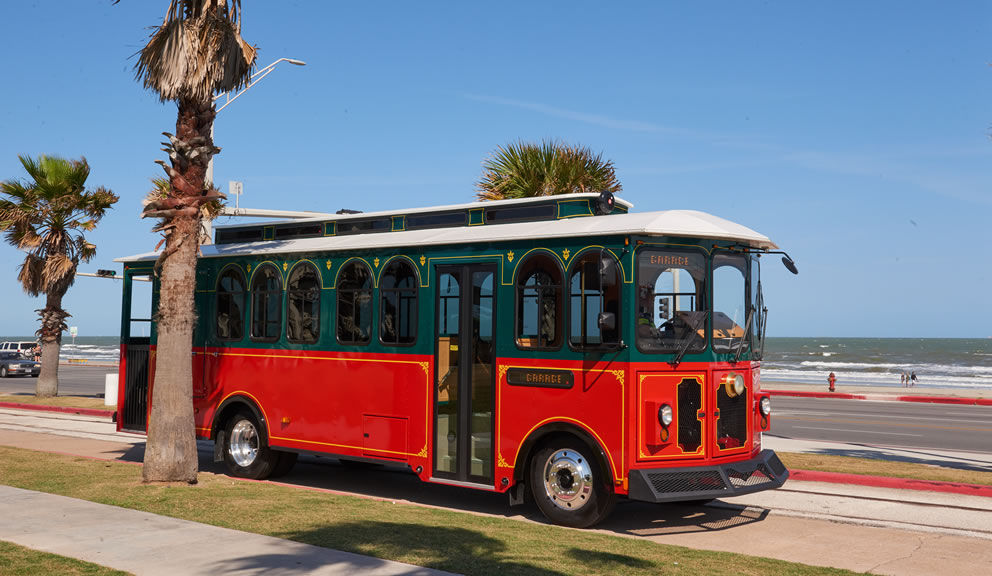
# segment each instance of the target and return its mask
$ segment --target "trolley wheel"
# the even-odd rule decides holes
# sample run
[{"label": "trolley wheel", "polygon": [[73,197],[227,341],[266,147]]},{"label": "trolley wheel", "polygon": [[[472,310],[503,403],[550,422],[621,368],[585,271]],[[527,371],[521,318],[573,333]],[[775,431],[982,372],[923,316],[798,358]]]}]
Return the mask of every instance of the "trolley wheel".
[{"label": "trolley wheel", "polygon": [[237,412],[229,421],[226,428],[224,452],[224,460],[231,475],[238,477],[254,479],[264,479],[270,476],[278,463],[280,454],[271,450],[263,441],[260,435],[260,426],[255,416],[248,411]]},{"label": "trolley wheel", "polygon": [[278,461],[270,475],[272,478],[284,476],[290,472],[296,463],[298,458],[298,453],[294,452],[277,451]]},{"label": "trolley wheel", "polygon": [[534,499],[542,513],[553,523],[576,528],[590,527],[605,519],[615,507],[616,497],[608,478],[594,457],[592,449],[584,443],[572,438],[562,438],[546,444],[532,456],[529,473],[531,489]]}]

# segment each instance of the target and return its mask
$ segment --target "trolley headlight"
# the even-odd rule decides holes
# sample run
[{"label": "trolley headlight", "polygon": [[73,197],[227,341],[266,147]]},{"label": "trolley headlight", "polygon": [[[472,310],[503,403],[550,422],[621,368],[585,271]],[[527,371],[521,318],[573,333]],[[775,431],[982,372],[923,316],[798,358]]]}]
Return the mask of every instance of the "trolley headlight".
[{"label": "trolley headlight", "polygon": [[671,424],[673,420],[673,409],[669,404],[665,404],[660,407],[658,414],[659,421],[663,426],[667,428]]},{"label": "trolley headlight", "polygon": [[724,378],[725,391],[727,395],[732,398],[739,396],[745,392],[745,383],[742,375],[734,372],[730,372]]},{"label": "trolley headlight", "polygon": [[766,396],[761,399],[760,404],[760,411],[762,415],[767,417],[771,411],[771,403],[770,398]]}]

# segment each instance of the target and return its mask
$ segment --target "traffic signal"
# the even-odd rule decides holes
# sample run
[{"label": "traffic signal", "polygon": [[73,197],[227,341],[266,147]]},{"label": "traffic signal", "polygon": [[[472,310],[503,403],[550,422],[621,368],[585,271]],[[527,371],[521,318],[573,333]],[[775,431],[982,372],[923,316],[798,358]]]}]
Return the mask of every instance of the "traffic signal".
[{"label": "traffic signal", "polygon": [[96,273],[97,276],[108,277],[114,277],[116,274],[116,270],[98,269]]},{"label": "traffic signal", "polygon": [[667,320],[670,316],[669,298],[665,297],[659,299],[659,314],[660,318]]}]

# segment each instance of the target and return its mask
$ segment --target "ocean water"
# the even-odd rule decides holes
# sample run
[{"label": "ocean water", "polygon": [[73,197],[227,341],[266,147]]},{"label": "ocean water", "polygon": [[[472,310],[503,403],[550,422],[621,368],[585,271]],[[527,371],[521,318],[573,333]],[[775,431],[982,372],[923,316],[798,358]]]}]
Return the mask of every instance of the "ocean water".
[{"label": "ocean water", "polygon": [[[64,335],[60,353],[61,360],[66,361],[71,359],[84,360],[88,362],[115,363],[119,361],[120,349],[120,340],[118,336],[91,337],[77,337],[74,342],[72,336]],[[29,341],[36,340],[36,336],[2,336],[0,341]]]},{"label": "ocean water", "polygon": [[[857,338],[767,338],[761,380],[826,384],[829,373],[834,372],[840,384],[900,387],[900,373],[916,371],[919,385],[931,386],[992,389],[992,339]],[[103,337],[77,337],[74,345],[71,337],[64,337],[61,355],[63,360],[74,358],[95,362],[117,362],[119,358],[119,339],[115,336]],[[33,340],[33,337],[0,337],[0,341],[15,340]]]},{"label": "ocean water", "polygon": [[831,371],[835,373],[838,384],[848,384],[901,387],[900,375],[905,372],[916,372],[919,386],[974,388],[992,389],[992,339],[875,338],[767,338],[761,376],[762,380],[825,384]]}]

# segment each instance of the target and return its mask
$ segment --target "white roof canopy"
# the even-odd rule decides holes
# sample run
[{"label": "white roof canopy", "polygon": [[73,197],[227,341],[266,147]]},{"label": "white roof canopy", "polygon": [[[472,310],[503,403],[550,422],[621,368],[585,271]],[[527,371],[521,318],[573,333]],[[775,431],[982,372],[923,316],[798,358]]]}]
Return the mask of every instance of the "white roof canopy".
[{"label": "white roof canopy", "polygon": [[[715,239],[736,242],[758,249],[777,249],[776,245],[767,237],[739,224],[702,212],[681,210],[574,218],[548,221],[542,221],[391,232],[373,233],[286,240],[278,240],[201,246],[203,258],[245,255],[319,252],[421,246],[454,245],[551,238],[573,238],[614,235],[636,235]],[[155,259],[158,253],[151,252],[117,259],[118,263]]]}]

